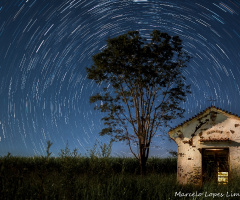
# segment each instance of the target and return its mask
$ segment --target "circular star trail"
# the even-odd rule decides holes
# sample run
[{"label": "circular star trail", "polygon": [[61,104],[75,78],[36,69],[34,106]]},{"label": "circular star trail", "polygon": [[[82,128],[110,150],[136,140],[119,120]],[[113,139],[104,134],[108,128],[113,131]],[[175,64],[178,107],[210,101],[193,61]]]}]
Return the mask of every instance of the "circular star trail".
[{"label": "circular star trail", "polygon": [[[183,42],[183,48],[193,57],[184,72],[187,84],[191,84],[191,92],[183,106],[186,110],[185,118],[174,121],[174,126],[211,105],[210,99],[214,99],[213,105],[240,115],[240,109],[238,101],[240,97],[240,84],[239,80],[240,72],[240,0],[207,1],[203,0],[183,1],[172,0],[168,1],[150,0],[64,0],[57,1],[41,0],[11,0],[0,2],[0,156],[6,155],[8,151],[14,155],[32,156],[37,155],[45,155],[46,149],[46,141],[50,140],[54,143],[51,149],[55,157],[63,149],[68,141],[70,148],[77,148],[82,155],[86,155],[96,141],[108,142],[110,138],[97,136],[104,124],[100,121],[102,114],[93,110],[94,105],[89,105],[89,97],[101,89],[93,82],[87,79],[85,68],[91,66],[93,55],[101,51],[106,46],[106,39],[118,36],[132,30],[137,30],[147,39],[154,28],[172,35],[179,35]],[[167,150],[177,148],[173,144],[159,136],[153,142],[151,155],[160,156],[167,155]],[[122,143],[113,143],[113,156],[129,156],[129,149]],[[158,135],[162,135],[160,130]]]}]

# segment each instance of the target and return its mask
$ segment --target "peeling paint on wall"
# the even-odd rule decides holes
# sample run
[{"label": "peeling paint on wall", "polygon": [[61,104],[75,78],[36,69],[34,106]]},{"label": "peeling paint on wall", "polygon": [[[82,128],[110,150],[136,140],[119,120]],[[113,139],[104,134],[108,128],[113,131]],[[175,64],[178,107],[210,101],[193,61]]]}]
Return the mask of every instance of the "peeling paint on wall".
[{"label": "peeling paint on wall", "polygon": [[[229,113],[220,109],[214,107],[210,107],[203,112],[191,119],[177,127],[169,131],[169,135],[178,145],[178,157],[177,180],[180,183],[185,184],[187,183],[202,184],[203,179],[202,168],[202,153],[204,149],[210,149],[215,150],[228,149],[229,155],[229,161],[228,166],[229,176],[236,173],[240,175],[240,118],[237,116]],[[216,161],[217,162],[221,162],[221,159]],[[214,162],[213,158],[210,162]]]}]

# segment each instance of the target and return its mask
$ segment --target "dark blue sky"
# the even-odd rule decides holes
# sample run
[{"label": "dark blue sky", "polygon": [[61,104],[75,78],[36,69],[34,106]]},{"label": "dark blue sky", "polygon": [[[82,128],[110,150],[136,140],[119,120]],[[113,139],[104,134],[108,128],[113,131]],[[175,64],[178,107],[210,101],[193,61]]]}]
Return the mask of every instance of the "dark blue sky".
[{"label": "dark blue sky", "polygon": [[[97,85],[87,79],[85,67],[92,65],[91,57],[103,48],[107,38],[117,36],[131,30],[138,30],[144,37],[148,37],[154,28],[173,35],[179,35],[183,42],[184,49],[193,57],[184,73],[187,78],[186,83],[192,85],[192,93],[183,105],[186,110],[185,119],[175,120],[174,125],[176,125],[210,106],[209,98],[215,99],[214,105],[239,115],[240,83],[240,0],[213,0],[209,1],[203,0],[184,1],[174,0],[167,1],[151,0],[69,0],[9,0],[0,2],[0,156],[6,155],[8,151],[14,155],[32,156],[46,154],[46,141],[50,139],[53,143],[51,150],[56,157],[60,149],[64,149],[67,141],[71,149],[76,147],[83,155],[92,148],[95,141],[108,142],[110,138],[97,136],[104,124],[100,120],[102,114],[93,110],[93,105],[89,105],[89,96],[100,90]],[[168,138],[156,137],[152,145],[152,155],[159,156],[166,156],[169,149],[177,149],[175,142],[169,142]],[[130,156],[128,148],[122,143],[114,143],[112,155]]]}]

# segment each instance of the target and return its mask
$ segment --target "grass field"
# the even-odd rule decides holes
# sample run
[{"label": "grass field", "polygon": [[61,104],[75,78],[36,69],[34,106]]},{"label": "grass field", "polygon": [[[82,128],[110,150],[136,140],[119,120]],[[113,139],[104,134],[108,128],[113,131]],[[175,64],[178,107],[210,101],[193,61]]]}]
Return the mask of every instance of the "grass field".
[{"label": "grass field", "polygon": [[176,183],[176,176],[177,162],[175,158],[167,158],[163,159],[157,158],[149,158],[147,165],[147,175],[143,176],[139,175],[139,171],[138,162],[132,158],[114,158],[80,157],[68,156],[55,158],[51,157],[47,160],[46,157],[18,157],[6,156],[0,158],[0,199],[34,199],[47,199],[51,200],[58,199],[92,199],[103,200],[110,199],[114,200],[127,199],[136,199],[138,200],[145,199],[214,199],[240,199],[240,188],[238,180],[233,181],[227,185],[217,185],[214,183],[208,183],[201,187],[196,187],[191,185],[181,186]]}]

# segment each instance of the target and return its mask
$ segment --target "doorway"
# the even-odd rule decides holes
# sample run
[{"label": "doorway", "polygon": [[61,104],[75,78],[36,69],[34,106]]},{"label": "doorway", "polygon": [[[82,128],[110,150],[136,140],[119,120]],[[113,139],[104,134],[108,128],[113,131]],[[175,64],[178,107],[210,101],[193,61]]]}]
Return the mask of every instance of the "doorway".
[{"label": "doorway", "polygon": [[214,182],[226,184],[228,182],[229,168],[229,164],[228,160],[229,156],[229,149],[227,148],[211,148],[207,149],[203,149],[202,154],[202,179],[203,183],[209,181],[214,181]]}]

